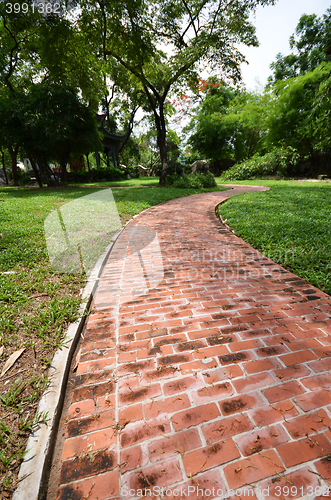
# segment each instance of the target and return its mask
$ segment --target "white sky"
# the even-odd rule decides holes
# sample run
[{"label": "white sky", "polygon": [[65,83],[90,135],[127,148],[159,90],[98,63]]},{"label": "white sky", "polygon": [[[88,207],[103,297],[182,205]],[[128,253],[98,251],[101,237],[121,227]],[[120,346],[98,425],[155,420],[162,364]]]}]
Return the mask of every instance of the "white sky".
[{"label": "white sky", "polygon": [[285,55],[289,54],[290,50],[288,42],[289,38],[294,32],[300,17],[304,14],[315,14],[319,17],[325,13],[326,9],[330,7],[330,0],[278,0],[274,6],[259,7],[257,10],[255,23],[257,37],[260,43],[259,48],[243,46],[241,50],[249,63],[242,66],[243,81],[249,91],[259,87],[259,83],[264,87],[271,72],[269,68],[270,64],[274,61],[277,54],[281,53]]}]

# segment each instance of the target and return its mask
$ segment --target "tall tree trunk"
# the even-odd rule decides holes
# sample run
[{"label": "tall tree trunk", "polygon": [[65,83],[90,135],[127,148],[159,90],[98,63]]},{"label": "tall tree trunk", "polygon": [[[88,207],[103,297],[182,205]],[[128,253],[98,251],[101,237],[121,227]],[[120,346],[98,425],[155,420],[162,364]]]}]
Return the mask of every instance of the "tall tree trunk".
[{"label": "tall tree trunk", "polygon": [[31,163],[32,168],[38,184],[39,188],[42,188],[43,186],[43,184],[40,176],[39,171],[35,162],[32,158],[29,158]]},{"label": "tall tree trunk", "polygon": [[162,167],[161,172],[159,183],[160,186],[165,186],[167,173],[168,173],[168,163],[166,143],[166,133],[167,135],[166,123],[164,113],[164,105],[168,90],[164,92],[162,96],[153,88],[153,96],[149,89],[145,84],[144,90],[149,101],[151,108],[153,111],[155,123],[157,131],[157,142],[160,154],[161,166]]},{"label": "tall tree trunk", "polygon": [[168,162],[166,146],[166,131],[161,129],[158,132],[157,142],[160,154],[161,166],[161,172],[159,181],[159,185],[161,186],[165,186],[167,173],[168,173]]},{"label": "tall tree trunk", "polygon": [[161,167],[161,172],[159,182],[159,186],[165,186],[167,173],[169,168],[167,155],[166,140],[166,133],[167,135],[166,124],[164,114],[164,101],[159,102],[159,120],[156,120],[157,132],[158,130],[157,142],[159,149],[160,153]]},{"label": "tall tree trunk", "polygon": [[92,180],[92,176],[90,164],[89,159],[89,154],[87,153],[84,155],[86,156],[87,164],[89,174],[89,178],[90,182]]},{"label": "tall tree trunk", "polygon": [[67,162],[66,160],[62,160],[60,164],[61,168],[61,174],[60,176],[62,184],[64,184],[66,180],[67,168]]},{"label": "tall tree trunk", "polygon": [[13,184],[16,185],[18,184],[18,174],[17,163],[18,147],[13,148],[11,147],[10,146],[9,150],[11,157],[11,166],[12,172]]},{"label": "tall tree trunk", "polygon": [[4,173],[5,179],[7,185],[9,184],[8,179],[5,163],[5,152],[1,149],[0,149],[2,157],[2,168]]}]

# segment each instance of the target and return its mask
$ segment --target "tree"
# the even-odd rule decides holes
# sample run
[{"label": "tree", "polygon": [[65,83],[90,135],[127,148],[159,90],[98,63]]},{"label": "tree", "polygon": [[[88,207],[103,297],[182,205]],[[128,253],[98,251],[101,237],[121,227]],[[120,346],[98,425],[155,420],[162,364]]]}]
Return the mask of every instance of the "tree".
[{"label": "tree", "polygon": [[311,119],[309,125],[310,132],[315,141],[316,148],[318,148],[324,152],[330,152],[331,148],[331,121],[330,116],[331,110],[330,106],[331,98],[331,63],[330,65],[330,70],[321,81],[312,106],[310,115]]},{"label": "tree", "polygon": [[268,78],[269,86],[279,80],[284,80],[313,71],[320,63],[324,62],[331,61],[331,8],[329,8],[323,16],[318,17],[314,14],[301,16],[294,33],[289,40],[290,48],[294,51],[290,54],[285,56],[278,54],[275,61],[269,66],[273,71],[273,75]]},{"label": "tree", "polygon": [[194,131],[189,138],[189,143],[195,152],[199,153],[202,158],[211,159],[215,161],[225,157],[232,157],[234,148],[233,139],[235,131],[238,126],[238,120],[229,119],[229,110],[230,102],[235,98],[235,91],[223,82],[211,77],[207,82],[201,82],[200,87],[200,97],[201,101],[199,105],[195,107],[195,114],[186,130]]},{"label": "tree", "polygon": [[[45,181],[51,182],[51,173],[48,167],[49,159],[61,161],[63,176],[69,152],[73,154],[75,150],[89,149],[89,142],[100,146],[100,142],[95,142],[96,133],[95,124],[92,126],[90,109],[83,117],[86,107],[77,97],[78,90],[83,97],[93,102],[96,110],[99,102],[98,94],[104,92],[104,82],[100,73],[99,62],[95,54],[90,52],[82,34],[75,23],[62,16],[52,14],[44,15],[37,7],[33,10],[29,2],[23,0],[0,2],[0,116],[1,144],[5,144],[11,155],[13,180],[17,184],[17,155],[20,147],[31,155],[44,171]],[[42,181],[35,166],[35,174],[40,185]],[[46,108],[50,102],[56,106],[53,110]],[[66,122],[64,127],[60,126],[62,118]],[[43,123],[38,134],[34,132]],[[46,138],[48,142],[43,144],[41,138]],[[56,132],[58,135],[56,145],[54,140]],[[66,116],[64,105],[68,105]],[[64,0],[57,1],[64,6]],[[53,135],[48,127],[53,127]],[[35,83],[44,82],[44,86]],[[90,130],[91,138],[87,136]],[[58,158],[61,150],[62,157]],[[44,146],[48,147],[47,153]]]},{"label": "tree", "polygon": [[22,110],[24,99],[24,94],[21,92],[12,92],[7,88],[2,88],[0,91],[0,137],[1,146],[9,151],[11,158],[11,167],[14,185],[16,185],[18,181],[17,161],[18,153],[24,137],[24,124],[22,118]]},{"label": "tree", "polygon": [[20,135],[22,131],[19,126],[20,122],[20,100],[22,95],[22,91],[26,86],[26,82],[30,80],[34,69],[37,63],[34,59],[35,54],[34,47],[37,42],[37,34],[39,19],[38,12],[34,17],[30,9],[25,13],[22,8],[22,2],[21,0],[16,4],[20,7],[17,12],[9,12],[7,1],[0,3],[0,89],[1,93],[0,98],[0,126],[2,130],[2,135],[1,143],[5,144],[11,156],[12,172],[14,185],[18,182],[17,172],[17,158],[19,146]]},{"label": "tree", "polygon": [[297,149],[301,157],[308,156],[312,158],[314,154],[322,146],[326,149],[331,146],[330,129],[328,117],[330,106],[330,87],[331,67],[331,63],[321,63],[315,70],[302,75],[282,81],[277,82],[271,89],[271,98],[269,103],[266,124],[267,129],[266,144],[274,146],[286,145]]},{"label": "tree", "polygon": [[72,156],[85,154],[102,147],[100,138],[97,129],[97,124],[92,110],[78,98],[77,90],[62,84],[46,81],[31,87],[23,112],[24,130],[24,136],[21,141],[22,147],[34,165],[37,161],[47,182],[50,182],[50,170],[48,165],[50,161],[60,162],[62,182],[65,180],[66,166]]},{"label": "tree", "polygon": [[194,116],[188,128],[195,131],[189,138],[189,142],[195,151],[199,153],[203,158],[210,159],[214,162],[229,157],[237,161],[249,158],[261,149],[264,135],[264,127],[263,110],[265,102],[265,98],[257,94],[236,90],[228,85],[218,82],[213,78],[209,78],[205,83],[204,91],[201,104],[197,108]]},{"label": "tree", "polygon": [[105,65],[105,71],[111,72],[110,68],[120,67],[125,78],[137,92],[143,93],[145,99],[144,108],[153,114],[157,135],[157,141],[161,159],[162,169],[159,183],[164,186],[168,169],[167,149],[166,145],[167,129],[165,115],[165,107],[169,94],[174,89],[178,89],[184,82],[196,80],[200,68],[208,66],[235,80],[240,78],[240,64],[245,59],[237,48],[237,44],[258,45],[254,27],[248,18],[257,5],[275,4],[275,0],[176,0],[160,2],[155,0],[80,0],[81,11],[78,22],[80,29],[90,41],[92,51],[99,54]]}]

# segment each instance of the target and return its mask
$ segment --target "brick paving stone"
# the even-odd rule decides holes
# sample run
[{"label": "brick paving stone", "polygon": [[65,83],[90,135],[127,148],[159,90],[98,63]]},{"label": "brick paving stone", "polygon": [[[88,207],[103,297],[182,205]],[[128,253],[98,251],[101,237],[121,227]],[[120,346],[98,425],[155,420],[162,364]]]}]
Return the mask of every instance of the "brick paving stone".
[{"label": "brick paving stone", "polygon": [[322,391],[317,391],[304,394],[299,397],[293,399],[294,402],[305,412],[330,404],[331,400],[331,393],[327,390],[320,390]]},{"label": "brick paving stone", "polygon": [[289,498],[294,499],[307,496],[308,498],[313,496],[317,493],[322,490],[317,476],[308,466],[297,471],[287,474],[283,473],[275,478],[261,483],[259,489],[263,494],[265,498],[269,498],[271,500],[278,500],[281,498]]},{"label": "brick paving stone", "polygon": [[284,426],[291,436],[293,438],[300,438],[311,434],[315,434],[323,430],[325,430],[331,426],[331,422],[330,418],[324,409],[319,409],[309,414],[295,418],[294,418],[289,421],[284,423]]},{"label": "brick paving stone", "polygon": [[275,473],[280,473],[284,471],[284,466],[274,450],[269,450],[264,453],[256,454],[249,458],[240,460],[232,464],[226,465],[224,469],[225,476],[231,489],[236,489],[241,487],[275,475]]},{"label": "brick paving stone", "polygon": [[313,459],[326,456],[331,453],[331,443],[324,434],[318,434],[311,437],[306,437],[303,439],[289,443],[283,444],[277,447],[277,450],[286,467],[290,467],[296,465],[309,461]]},{"label": "brick paving stone", "polygon": [[105,500],[118,494],[119,493],[118,476],[118,472],[107,472],[103,474],[101,473],[93,477],[85,479],[80,481],[62,486],[59,488],[56,500],[80,499],[88,498],[90,500]]},{"label": "brick paving stone", "polygon": [[211,403],[205,405],[197,406],[188,410],[176,413],[171,419],[172,423],[176,431],[191,427],[216,418],[220,415],[219,409],[215,403]]},{"label": "brick paving stone", "polygon": [[[216,205],[230,196],[264,188],[245,186],[223,192],[205,193],[164,203],[143,212],[132,220],[118,238],[106,262],[83,333],[80,359],[74,378],[69,412],[62,417],[64,442],[56,452],[62,457],[57,495],[46,500],[93,500],[123,500],[144,495],[146,500],[155,500],[161,496],[174,500],[188,489],[190,500],[202,499],[199,488],[205,491],[205,498],[238,499],[319,498],[331,480],[331,298],[265,257],[237,237],[218,221],[214,211]],[[125,259],[131,228],[140,231],[139,250],[130,246],[130,257]],[[145,243],[145,236],[151,229],[154,239]],[[145,266],[143,279],[139,254]],[[154,491],[154,487],[167,489],[165,493]]]},{"label": "brick paving stone", "polygon": [[246,414],[242,414],[242,415],[235,417],[224,418],[220,419],[213,423],[202,426],[202,431],[206,440],[208,444],[213,443],[225,438],[241,434],[245,432],[253,430],[254,425]]},{"label": "brick paving stone", "polygon": [[186,473],[188,477],[192,476],[228,462],[240,457],[240,454],[232,439],[230,437],[229,439],[216,442],[206,447],[184,454],[183,461]]},{"label": "brick paving stone", "polygon": [[171,436],[162,438],[154,441],[149,446],[149,456],[151,461],[153,462],[166,459],[170,456],[173,456],[177,454],[182,455],[194,449],[199,448],[202,446],[201,440],[197,429],[190,430],[179,432]]}]

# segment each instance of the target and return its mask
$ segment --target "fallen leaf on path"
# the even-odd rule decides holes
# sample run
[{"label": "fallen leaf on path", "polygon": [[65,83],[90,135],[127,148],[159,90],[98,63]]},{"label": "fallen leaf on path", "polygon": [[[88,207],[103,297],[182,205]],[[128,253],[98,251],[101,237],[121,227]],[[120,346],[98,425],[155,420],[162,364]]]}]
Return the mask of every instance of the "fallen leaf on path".
[{"label": "fallen leaf on path", "polygon": [[21,348],[13,353],[8,359],[3,368],[0,378],[10,369],[21,355],[25,350],[25,348]]}]

